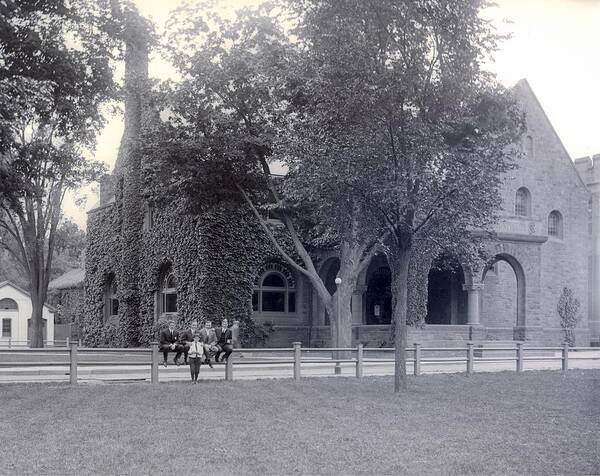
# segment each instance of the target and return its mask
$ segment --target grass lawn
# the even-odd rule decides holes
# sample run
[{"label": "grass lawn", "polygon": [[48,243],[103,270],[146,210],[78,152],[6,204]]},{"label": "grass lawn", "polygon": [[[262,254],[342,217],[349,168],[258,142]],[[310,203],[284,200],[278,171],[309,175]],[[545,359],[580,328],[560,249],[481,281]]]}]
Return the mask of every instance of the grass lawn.
[{"label": "grass lawn", "polygon": [[598,474],[600,470],[600,371],[587,371],[541,372],[424,376],[410,379],[410,391],[399,396],[393,395],[391,378],[325,378],[297,381],[277,380],[159,384],[115,384],[70,386],[61,384],[0,384],[0,473],[5,474],[114,474],[296,474],[507,474]]}]

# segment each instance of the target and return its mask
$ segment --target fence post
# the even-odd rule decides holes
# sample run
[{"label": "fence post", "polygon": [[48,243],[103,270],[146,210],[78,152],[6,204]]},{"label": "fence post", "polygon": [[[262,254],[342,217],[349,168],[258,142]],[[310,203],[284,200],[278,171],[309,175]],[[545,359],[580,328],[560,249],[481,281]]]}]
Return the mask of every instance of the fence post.
[{"label": "fence post", "polygon": [[159,363],[158,342],[151,342],[151,384],[158,384],[159,380],[158,373]]},{"label": "fence post", "polygon": [[468,341],[467,346],[467,374],[469,375],[473,373],[473,359],[474,361],[473,343]]},{"label": "fence post", "polygon": [[293,343],[294,355],[294,378],[295,380],[299,380],[301,376],[301,343],[299,342],[295,342]]},{"label": "fence post", "polygon": [[70,384],[77,384],[77,371],[78,359],[77,344],[73,343],[70,349]]},{"label": "fence post", "polygon": [[562,356],[562,371],[567,371],[569,366],[569,355],[568,357],[569,346],[568,342],[563,343]]},{"label": "fence post", "polygon": [[421,344],[419,343],[414,343],[414,375],[418,377],[421,373],[421,347],[420,349]]},{"label": "fence post", "polygon": [[78,341],[78,346],[81,347],[82,347],[82,342],[80,338]]},{"label": "fence post", "polygon": [[69,348],[70,348],[70,338],[68,337],[66,337],[66,347]]},{"label": "fence post", "polygon": [[11,349],[11,345],[12,337],[9,337],[8,340],[8,349]]},{"label": "fence post", "polygon": [[232,381],[233,379],[233,365],[234,353],[231,353],[228,357],[226,361],[225,368],[225,380],[228,381]]},{"label": "fence post", "polygon": [[358,344],[357,347],[357,351],[356,372],[356,377],[358,378],[362,378],[363,376],[363,344]]},{"label": "fence post", "polygon": [[517,342],[517,355],[516,368],[516,372],[522,372],[523,370],[523,356],[524,358],[523,351],[523,343],[521,342]]}]

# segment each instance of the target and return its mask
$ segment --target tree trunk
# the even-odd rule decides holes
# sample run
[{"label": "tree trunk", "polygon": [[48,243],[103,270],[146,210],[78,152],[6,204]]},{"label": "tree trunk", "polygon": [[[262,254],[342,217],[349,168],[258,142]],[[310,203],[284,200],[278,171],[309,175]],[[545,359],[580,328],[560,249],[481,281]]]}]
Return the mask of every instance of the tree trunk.
[{"label": "tree trunk", "polygon": [[[333,294],[330,308],[327,309],[330,317],[331,341],[333,347],[344,348],[348,348],[352,346],[352,325],[351,298],[354,291],[354,280],[347,280],[352,281],[344,285],[344,281],[338,287],[337,291]],[[342,359],[349,358],[349,352],[332,352],[333,359]]]},{"label": "tree trunk", "polygon": [[30,348],[44,348],[43,335],[43,307],[44,303],[39,296],[35,296],[32,294],[31,298],[32,306],[31,325],[31,329]]},{"label": "tree trunk", "polygon": [[406,359],[407,335],[407,304],[408,274],[410,258],[410,250],[395,250],[391,255],[390,260],[392,275],[392,289],[394,305],[393,310],[394,334],[395,358],[395,367],[394,392],[397,393],[407,388]]}]

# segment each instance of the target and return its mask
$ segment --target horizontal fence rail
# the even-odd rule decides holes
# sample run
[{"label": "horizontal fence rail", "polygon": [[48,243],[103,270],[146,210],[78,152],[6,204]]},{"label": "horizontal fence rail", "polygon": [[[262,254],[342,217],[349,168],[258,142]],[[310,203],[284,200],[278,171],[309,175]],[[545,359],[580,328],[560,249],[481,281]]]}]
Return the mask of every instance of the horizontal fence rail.
[{"label": "horizontal fence rail", "polygon": [[[17,340],[9,337],[7,338],[0,338],[0,350],[8,348],[8,349],[17,348],[28,349],[31,344],[31,340]],[[68,338],[66,339],[59,339],[49,340],[43,339],[44,346],[52,348],[58,347],[62,348],[66,348],[70,347],[71,340]],[[80,347],[82,342],[79,342]]]},{"label": "horizontal fence rail", "polygon": [[[78,383],[78,367],[101,367],[116,366],[149,367],[151,384],[159,383],[159,370],[160,364],[158,343],[153,342],[149,348],[91,348],[81,347],[80,343],[70,342],[68,347],[57,347],[29,349],[11,348],[0,348],[0,368],[22,367],[29,368],[37,368],[60,367],[68,369],[70,384]],[[413,375],[418,376],[422,374],[422,365],[464,364],[464,370],[468,375],[474,372],[475,363],[494,362],[514,362],[516,372],[523,372],[524,362],[551,361],[560,361],[562,371],[569,370],[569,360],[600,360],[600,356],[576,355],[582,351],[599,351],[598,347],[569,347],[567,343],[560,347],[526,347],[522,342],[517,342],[515,347],[506,346],[502,347],[487,346],[468,342],[465,347],[423,347],[419,342],[405,349],[407,365],[412,365]],[[355,368],[355,377],[363,378],[365,365],[386,364],[396,362],[391,358],[364,357],[367,353],[395,353],[395,348],[383,348],[365,347],[361,344],[349,348],[333,347],[327,348],[301,347],[301,343],[295,342],[291,348],[234,349],[227,362],[212,363],[217,366],[224,366],[225,380],[233,380],[234,366],[244,366],[253,365],[258,367],[279,366],[292,366],[292,377],[297,380],[302,377],[302,364],[335,364],[335,374],[340,373],[340,364],[352,364]],[[129,355],[150,355],[148,360],[134,361],[126,360],[112,361],[104,358],[112,354]],[[61,361],[27,361],[19,360],[24,354],[55,356],[61,357]],[[235,358],[241,354],[271,354],[276,353],[285,355],[270,357],[266,360]],[[560,356],[552,355],[545,356],[527,355],[528,352],[549,352],[560,353]],[[430,356],[423,357],[424,353],[454,353],[448,357]],[[505,356],[484,356],[484,353],[507,352],[513,354]],[[12,355],[18,358],[14,361],[8,362],[1,355]],[[87,356],[97,356],[103,359],[98,361],[85,360]],[[332,353],[330,357],[315,354]],[[475,351],[481,354],[476,356]]]}]

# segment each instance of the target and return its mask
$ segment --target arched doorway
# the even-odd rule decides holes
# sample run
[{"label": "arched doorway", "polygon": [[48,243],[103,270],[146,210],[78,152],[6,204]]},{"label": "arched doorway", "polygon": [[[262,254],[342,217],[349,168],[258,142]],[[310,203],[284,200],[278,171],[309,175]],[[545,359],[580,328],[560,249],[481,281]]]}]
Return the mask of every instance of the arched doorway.
[{"label": "arched doorway", "polygon": [[[526,286],[524,270],[518,260],[512,255],[501,253],[494,257],[485,268],[482,277],[483,286],[481,309],[482,324],[487,327],[494,328],[523,328],[526,323]],[[516,332],[514,338],[519,338]]]},{"label": "arched doorway", "polygon": [[388,325],[391,323],[392,313],[391,272],[389,266],[385,257],[377,255],[372,261],[368,269],[366,282],[367,288],[365,296],[366,311],[365,316],[365,323],[368,325]]},{"label": "arched doorway", "polygon": [[428,294],[426,323],[433,325],[460,325],[467,324],[468,302],[468,297],[467,292],[462,289],[465,282],[465,277],[462,267],[456,258],[448,257],[441,257],[436,259],[428,275]]}]

